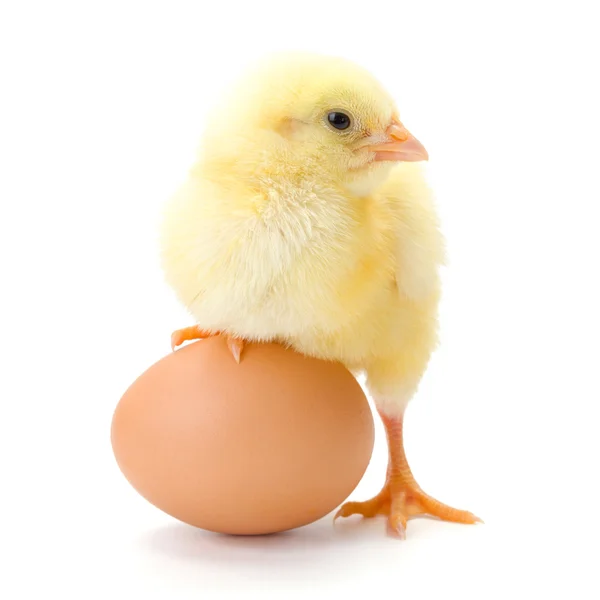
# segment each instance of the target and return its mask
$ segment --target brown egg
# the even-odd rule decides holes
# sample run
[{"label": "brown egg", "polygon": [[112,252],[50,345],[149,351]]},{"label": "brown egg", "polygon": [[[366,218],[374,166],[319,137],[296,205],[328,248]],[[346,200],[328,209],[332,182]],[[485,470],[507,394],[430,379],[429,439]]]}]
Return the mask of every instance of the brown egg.
[{"label": "brown egg", "polygon": [[121,399],[114,414],[111,435],[113,450],[120,469],[134,488],[151,503],[181,521],[211,531],[233,534],[267,534],[306,525],[328,514],[346,499],[361,479],[371,458],[374,441],[374,430],[371,410],[362,389],[350,372],[341,365],[309,358],[276,344],[250,344],[245,347],[240,365],[235,362],[222,338],[217,337],[187,345],[155,363],[132,384]]}]

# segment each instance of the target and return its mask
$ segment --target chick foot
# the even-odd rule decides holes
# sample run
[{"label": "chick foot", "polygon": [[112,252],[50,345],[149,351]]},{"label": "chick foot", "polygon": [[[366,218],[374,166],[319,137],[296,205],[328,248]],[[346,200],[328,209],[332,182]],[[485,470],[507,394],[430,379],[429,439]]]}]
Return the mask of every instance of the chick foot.
[{"label": "chick foot", "polygon": [[388,516],[388,526],[391,532],[401,538],[405,540],[407,522],[410,518],[418,516],[429,516],[438,518],[445,521],[467,524],[472,524],[482,521],[470,512],[453,508],[438,501],[425,493],[414,483],[389,480],[385,485],[382,491],[372,499],[362,502],[348,502],[341,507],[333,519],[359,514],[368,519],[382,514]]},{"label": "chick foot", "polygon": [[213,333],[205,331],[196,326],[191,326],[173,332],[171,336],[171,348],[173,352],[180,345],[187,341],[199,340],[220,335],[224,335],[229,349],[237,363],[240,363],[242,353],[244,346],[243,340],[234,337],[229,334],[223,334],[217,331]]},{"label": "chick foot", "polygon": [[483,521],[470,512],[453,508],[438,501],[424,492],[417,483],[412,474],[405,455],[403,441],[403,416],[392,418],[380,412],[385,427],[389,451],[388,471],[385,484],[381,492],[372,499],[362,502],[350,502],[343,504],[333,519],[359,514],[366,518],[384,515],[388,516],[388,524],[390,531],[404,540],[406,536],[407,519],[418,516],[430,516],[446,521],[467,524],[473,524]]}]

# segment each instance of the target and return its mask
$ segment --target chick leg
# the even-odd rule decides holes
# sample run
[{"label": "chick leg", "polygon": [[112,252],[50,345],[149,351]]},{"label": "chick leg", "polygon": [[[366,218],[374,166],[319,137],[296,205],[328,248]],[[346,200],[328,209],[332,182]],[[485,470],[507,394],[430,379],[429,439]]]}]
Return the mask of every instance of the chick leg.
[{"label": "chick leg", "polygon": [[390,530],[401,538],[405,538],[407,520],[418,515],[426,515],[436,517],[442,520],[468,524],[472,524],[482,521],[472,513],[445,505],[425,493],[417,483],[408,464],[404,449],[403,438],[403,414],[398,417],[391,417],[380,411],[381,416],[385,427],[389,450],[389,457],[386,481],[382,491],[372,499],[364,502],[349,502],[344,504],[335,516],[335,518],[359,514],[366,518],[378,515],[387,515]]},{"label": "chick leg", "polygon": [[[171,347],[173,351],[180,345],[186,341],[190,341],[204,339],[218,335],[222,335],[221,331],[213,333],[205,331],[196,326],[192,326],[178,330],[176,330],[171,336]],[[244,344],[243,340],[234,337],[226,333],[225,335],[228,347],[237,363],[240,362]]]}]

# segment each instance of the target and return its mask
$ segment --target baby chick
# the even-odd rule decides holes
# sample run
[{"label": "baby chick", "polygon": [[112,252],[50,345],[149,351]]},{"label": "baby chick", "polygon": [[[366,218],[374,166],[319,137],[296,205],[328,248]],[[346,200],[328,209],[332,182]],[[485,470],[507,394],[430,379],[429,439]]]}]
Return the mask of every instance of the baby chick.
[{"label": "baby chick", "polygon": [[368,387],[386,428],[390,460],[382,492],[369,501],[344,503],[336,516],[387,514],[390,530],[404,538],[407,519],[416,515],[429,515],[453,522],[476,523],[475,515],[440,503],[420,489],[408,465],[403,446],[403,414],[415,392],[437,342],[437,313],[440,291],[438,269],[444,259],[443,242],[431,196],[418,162],[429,158],[424,147],[403,125],[394,101],[376,79],[360,67],[341,58],[288,53],[269,58],[248,73],[222,102],[204,135],[201,153],[185,184],[166,206],[161,237],[162,261],[167,280],[197,323],[172,335],[173,348],[188,340],[220,334],[226,336],[234,358],[239,362],[245,341],[278,341],[307,355],[343,362],[353,373],[366,373]]}]

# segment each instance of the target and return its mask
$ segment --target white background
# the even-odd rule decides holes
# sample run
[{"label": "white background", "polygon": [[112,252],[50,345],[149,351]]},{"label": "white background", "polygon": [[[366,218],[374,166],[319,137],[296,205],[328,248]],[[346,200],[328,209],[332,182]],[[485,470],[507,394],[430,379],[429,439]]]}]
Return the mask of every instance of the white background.
[{"label": "white background", "polygon": [[[132,2],[13,2],[0,8],[1,111],[0,116],[1,405],[0,596],[8,600],[58,595],[62,598],[342,598],[346,596],[405,598],[528,598],[555,594],[579,599],[598,598],[599,348],[599,158],[598,37],[592,2],[381,2]],[[384,522],[324,521],[281,536],[248,539],[217,536],[184,526],[152,507],[134,492],[115,465],[109,442],[110,420],[121,393],[143,370],[169,351],[170,332],[190,322],[163,282],[156,255],[157,211],[185,174],[196,148],[206,110],[223,84],[251,60],[268,51],[292,48],[340,54],[368,66],[396,95],[404,121],[426,145],[450,257],[441,318],[442,342],[407,417],[407,453],[421,486],[442,500],[477,513],[487,524],[469,527],[422,519],[409,522],[407,542],[386,538]],[[371,468],[352,497],[363,499],[378,491],[384,477],[386,449],[380,425]]]}]

